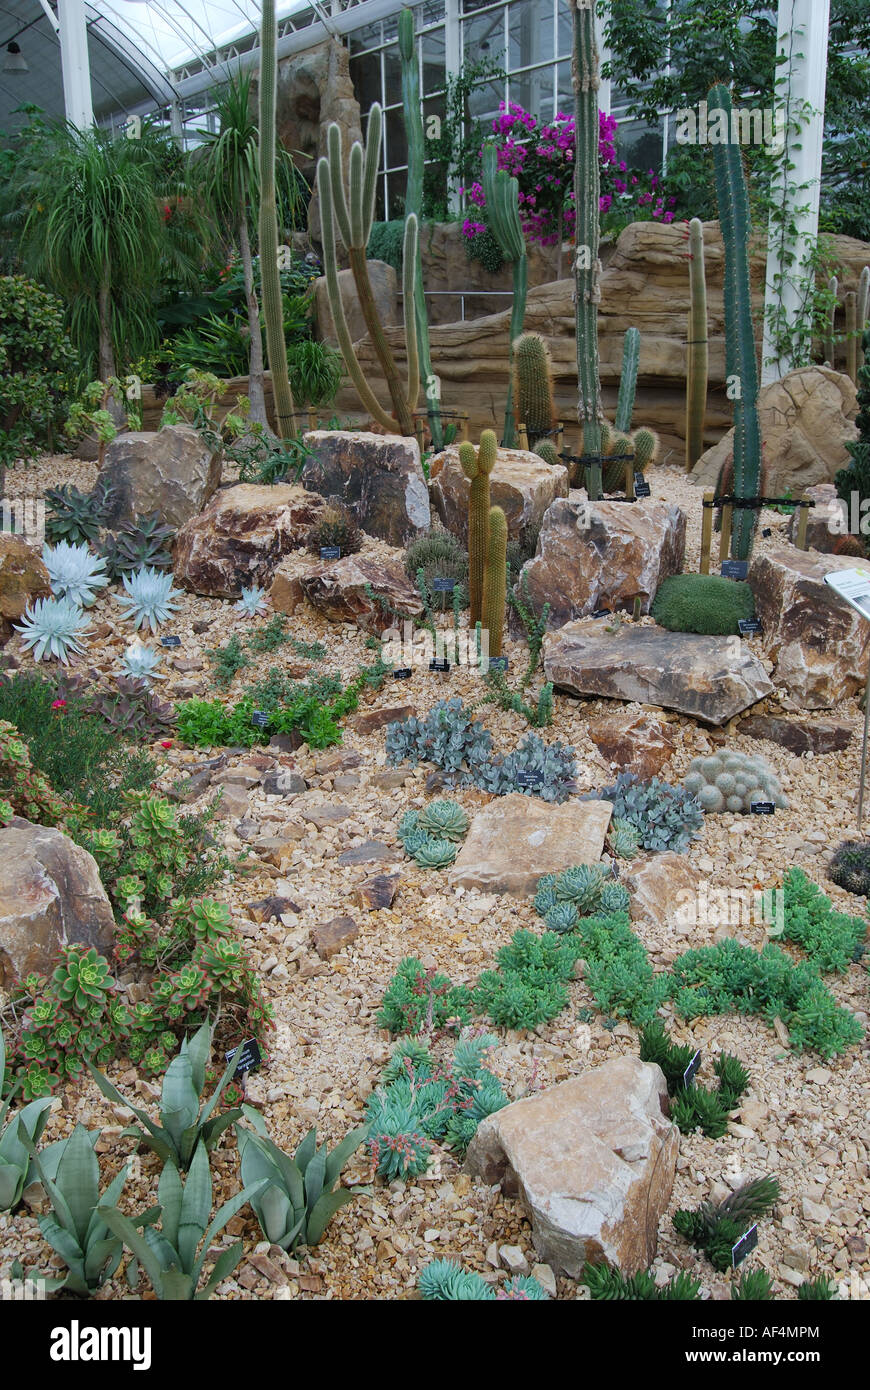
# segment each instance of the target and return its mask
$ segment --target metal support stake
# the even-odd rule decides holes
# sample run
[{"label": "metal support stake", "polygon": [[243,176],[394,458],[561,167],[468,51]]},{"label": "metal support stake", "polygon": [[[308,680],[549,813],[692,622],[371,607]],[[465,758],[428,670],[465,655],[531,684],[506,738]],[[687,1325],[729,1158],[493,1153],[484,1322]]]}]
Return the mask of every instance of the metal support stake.
[{"label": "metal support stake", "polygon": [[868,664],[868,676],[865,688],[865,699],[864,724],[859,791],[857,829],[860,835],[862,826],[868,746],[868,735],[870,735],[870,664]]}]

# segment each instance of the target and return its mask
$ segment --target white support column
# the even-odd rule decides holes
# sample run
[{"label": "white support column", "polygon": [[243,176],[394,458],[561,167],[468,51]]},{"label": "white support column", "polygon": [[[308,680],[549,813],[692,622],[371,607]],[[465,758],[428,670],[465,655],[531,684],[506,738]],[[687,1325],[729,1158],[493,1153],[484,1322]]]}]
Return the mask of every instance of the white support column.
[{"label": "white support column", "polygon": [[[445,0],[445,71],[454,76],[459,76],[462,62],[459,0]],[[449,209],[454,213],[459,213],[461,209],[461,198],[458,192],[458,184],[455,178],[449,181],[447,193]]]},{"label": "white support column", "polygon": [[[595,40],[601,66],[611,61],[611,50],[605,40],[604,18],[598,14],[597,8],[594,21],[595,27]],[[611,112],[611,79],[601,77],[599,85],[598,98],[599,109],[609,116]]]},{"label": "white support column", "polygon": [[58,0],[58,11],[65,108],[66,119],[81,131],[93,125],[93,113],[84,0]]},{"label": "white support column", "polygon": [[[830,0],[779,0],[777,53],[781,61],[776,70],[779,83],[775,100],[776,123],[785,121],[784,136],[792,169],[782,170],[772,185],[772,196],[798,230],[791,249],[796,259],[791,268],[783,265],[777,238],[778,227],[772,220],[769,227],[761,385],[777,380],[797,365],[787,352],[778,357],[769,320],[772,311],[781,322],[795,324],[808,293],[812,293],[801,265],[817,241],[826,82]],[[800,118],[800,134],[790,132],[789,125]],[[776,132],[783,130],[782,124],[775,125]]]}]

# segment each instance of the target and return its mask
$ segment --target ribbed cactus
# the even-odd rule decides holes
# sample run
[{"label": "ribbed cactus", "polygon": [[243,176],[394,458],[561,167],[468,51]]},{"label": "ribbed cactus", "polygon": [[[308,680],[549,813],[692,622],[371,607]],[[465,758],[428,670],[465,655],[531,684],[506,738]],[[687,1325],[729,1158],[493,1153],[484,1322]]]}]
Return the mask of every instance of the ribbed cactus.
[{"label": "ribbed cactus", "polygon": [[846,362],[846,371],[853,383],[857,385],[858,355],[857,298],[856,292],[848,292],[845,296],[844,306],[845,310]]},{"label": "ribbed cactus", "polygon": [[635,432],[632,438],[632,447],[635,457],[634,467],[637,471],[644,472],[657,459],[660,443],[657,433],[646,427],[642,427]]},{"label": "ribbed cactus", "polygon": [[624,490],[627,464],[625,456],[633,454],[633,445],[630,438],[618,432],[612,432],[606,421],[602,423],[602,452],[613,458],[613,462],[603,464],[602,485],[604,493],[619,492]]},{"label": "ribbed cactus", "polygon": [[837,306],[837,300],[839,284],[836,276],[831,276],[828,283],[828,292],[831,299],[828,320],[828,330],[823,346],[825,361],[831,368],[835,368],[835,350],[836,346],[835,325]]},{"label": "ribbed cactus", "polygon": [[[506,260],[513,263],[513,294],[510,326],[511,362],[512,367],[513,346],[522,332],[526,303],[528,271],[525,241],[519,215],[519,188],[517,180],[509,176],[506,171],[497,169],[497,152],[494,140],[487,140],[483,147],[482,178],[488,224]],[[509,371],[503,440],[506,447],[514,447],[515,433],[513,413],[513,371]]]},{"label": "ribbed cactus", "polygon": [[[600,300],[599,217],[600,178],[599,171],[599,115],[598,111],[599,63],[595,40],[594,12],[596,0],[577,0],[573,9],[573,31],[574,49],[572,72],[574,88],[575,148],[575,319],[579,393],[578,418],[583,430],[583,454],[595,456],[601,453],[601,401],[598,338],[598,307]],[[593,499],[601,495],[601,466],[593,466],[588,471],[588,491]]]},{"label": "ribbed cactus", "polygon": [[554,427],[555,413],[552,366],[549,349],[541,335],[533,332],[525,332],[513,343],[513,358],[515,385],[516,415],[518,421],[526,426],[529,446],[533,448],[541,436],[548,435]]},{"label": "ribbed cactus", "polygon": [[[328,155],[319,159],[317,171],[327,292],[337,337],[348,372],[364,406],[382,427],[409,436],[414,433],[413,414],[419,394],[419,363],[415,300],[415,273],[418,251],[418,221],[413,213],[406,217],[403,250],[403,315],[407,354],[407,381],[403,389],[393,354],[383,331],[370,282],[366,252],[374,214],[377,177],[383,126],[382,110],[377,103],[369,110],[367,147],[355,141],[350,151],[348,189],[344,188],[341,131],[337,123],[330,124],[327,135]],[[371,390],[354,351],[339,288],[335,238],[336,226],[347,251],[364,320],[393,403],[394,419],[384,410]]]},{"label": "ribbed cactus", "polygon": [[704,429],[708,384],[708,331],[703,226],[699,218],[692,218],[689,225],[689,264],[690,310],[688,320],[686,420],[686,471],[690,471],[704,451]]},{"label": "ribbed cactus", "polygon": [[[424,138],[414,15],[412,9],[402,9],[398,23],[398,41],[401,64],[403,112],[408,151],[408,169],[405,200],[405,215],[414,214],[420,221],[422,214],[424,159]],[[414,308],[418,342],[420,379],[427,403],[427,411],[433,448],[439,451],[443,446],[443,431],[441,418],[440,387],[432,369],[428,319],[426,308],[419,241],[414,270]]]},{"label": "ribbed cactus", "polygon": [[490,515],[490,477],[497,459],[498,443],[494,430],[484,430],[477,451],[470,442],[463,442],[459,447],[459,459],[465,475],[470,481],[468,512],[469,591],[470,624],[472,628],[482,617],[484,582],[488,554]]},{"label": "ribbed cactus", "polygon": [[289,380],[283,321],[283,306],[278,265],[278,230],[275,182],[276,97],[277,77],[277,28],[275,0],[262,0],[259,106],[259,164],[260,186],[259,237],[261,284],[268,364],[271,374],[275,413],[279,436],[284,440],[296,436],[295,407]]},{"label": "ribbed cactus", "polygon": [[506,560],[508,529],[505,513],[500,507],[492,506],[489,513],[488,543],[483,595],[482,626],[488,635],[490,657],[500,657],[502,653],[503,633],[506,597]]},{"label": "ribbed cactus", "polygon": [[[759,496],[762,463],[761,434],[757,405],[758,391],[758,370],[753,327],[748,246],[750,219],[748,195],[739,145],[727,143],[713,146],[714,171],[726,261],[724,288],[726,331],[726,371],[739,380],[740,395],[734,404],[734,493],[739,499]],[[732,527],[731,554],[734,559],[747,560],[750,553],[757,515],[755,510],[735,508]],[[714,84],[709,93],[709,109],[719,108],[725,113],[726,129],[731,127],[731,94],[725,84]]]},{"label": "ribbed cactus", "polygon": [[625,433],[630,430],[635,398],[639,362],[640,332],[636,327],[629,327],[624,335],[622,365],[615,420],[616,429]]},{"label": "ribbed cactus", "polygon": [[863,347],[863,335],[870,323],[870,266],[865,266],[862,270],[859,280],[857,303],[858,359],[858,371],[863,366],[865,358]]},{"label": "ribbed cactus", "polygon": [[542,438],[537,441],[532,450],[532,452],[536,454],[551,466],[559,466],[560,460],[556,446],[552,440],[548,438]]}]

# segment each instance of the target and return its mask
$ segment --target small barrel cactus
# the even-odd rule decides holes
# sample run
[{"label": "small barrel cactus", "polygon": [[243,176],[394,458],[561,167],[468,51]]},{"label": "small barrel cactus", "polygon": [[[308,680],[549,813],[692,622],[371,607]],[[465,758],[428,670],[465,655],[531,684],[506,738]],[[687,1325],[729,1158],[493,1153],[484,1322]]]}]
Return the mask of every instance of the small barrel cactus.
[{"label": "small barrel cactus", "polygon": [[870,842],[845,841],[838,848],[832,858],[828,868],[828,876],[833,883],[851,893],[861,896],[870,896]]},{"label": "small barrel cactus", "polygon": [[435,837],[452,841],[461,841],[467,832],[469,823],[467,814],[456,801],[445,799],[431,803],[419,817],[418,822],[419,828],[427,834]]},{"label": "small barrel cactus", "polygon": [[780,784],[772,768],[763,758],[734,751],[693,759],[689,772],[683,780],[683,786],[696,797],[705,812],[711,814],[727,811],[734,813],[748,813],[753,803],[772,802],[777,808],[786,808],[787,802]]}]

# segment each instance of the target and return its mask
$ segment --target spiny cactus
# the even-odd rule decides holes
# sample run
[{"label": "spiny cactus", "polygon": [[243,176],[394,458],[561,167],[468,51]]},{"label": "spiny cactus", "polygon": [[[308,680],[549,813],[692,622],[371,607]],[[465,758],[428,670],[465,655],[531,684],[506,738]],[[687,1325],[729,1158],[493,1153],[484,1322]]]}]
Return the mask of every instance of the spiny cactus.
[{"label": "spiny cactus", "polygon": [[275,183],[276,97],[277,83],[277,25],[275,0],[262,0],[259,111],[259,158],[260,192],[259,229],[261,285],[268,362],[271,374],[278,433],[283,440],[296,436],[295,407],[289,380],[283,321],[283,303],[278,266],[278,228]]},{"label": "spiny cactus", "polygon": [[613,459],[612,463],[603,463],[602,488],[605,493],[622,491],[625,486],[627,456],[633,455],[634,449],[632,440],[624,434],[615,431],[604,421],[602,427],[602,442],[601,453]]},{"label": "spiny cactus", "polygon": [[626,432],[630,430],[634,404],[639,361],[640,333],[636,327],[628,327],[624,337],[622,366],[615,420],[617,431]]},{"label": "spiny cactus", "polygon": [[459,458],[463,471],[470,482],[468,532],[469,564],[470,626],[482,620],[483,591],[489,541],[490,499],[490,477],[497,459],[498,445],[494,430],[484,430],[481,435],[479,447],[476,451],[468,440],[459,445]]},{"label": "spiny cactus", "polygon": [[[355,141],[350,152],[347,193],[344,185],[341,130],[335,122],[329,126],[327,137],[328,154],[318,161],[317,176],[328,299],[338,340],[350,376],[362,403],[381,427],[410,437],[414,432],[413,412],[419,393],[419,365],[417,323],[415,315],[415,275],[418,251],[418,220],[413,213],[406,218],[403,251],[403,314],[407,356],[407,377],[404,389],[378,314],[369,276],[366,252],[373,220],[383,125],[382,107],[375,103],[369,113],[366,147]],[[381,406],[370,387],[354,350],[339,287],[335,236],[336,226],[348,253],[360,306],[371,341],[389,390],[395,419]]]},{"label": "spiny cactus", "polygon": [[735,751],[692,759],[689,772],[683,780],[683,785],[698,801],[706,813],[720,813],[724,811],[748,813],[753,803],[771,801],[776,807],[785,808],[787,803],[776,775],[764,759]]},{"label": "spiny cactus", "polygon": [[865,362],[865,354],[863,348],[863,335],[870,325],[870,266],[865,266],[862,270],[859,280],[857,299],[857,322],[858,344],[857,371],[860,371]]},{"label": "spiny cactus", "polygon": [[[519,213],[519,182],[497,167],[497,152],[494,140],[487,140],[483,150],[482,179],[489,227],[500,247],[505,259],[513,263],[513,291],[509,341],[513,352],[513,346],[522,331],[526,305],[528,270],[526,248]],[[503,440],[506,447],[512,447],[515,442],[513,407],[513,370],[509,374]]]},{"label": "spiny cactus", "polygon": [[[599,371],[598,308],[600,302],[599,215],[600,181],[598,144],[599,138],[599,62],[595,39],[595,0],[576,0],[573,10],[573,36],[574,50],[572,68],[574,91],[575,139],[575,320],[579,391],[578,418],[583,430],[583,454],[595,456],[601,453],[601,396]],[[601,470],[594,464],[587,472],[589,496],[594,500],[601,497]]]},{"label": "spiny cactus", "polygon": [[686,472],[691,471],[704,449],[703,439],[708,383],[708,334],[703,225],[699,218],[692,218],[688,227],[689,260],[690,308],[688,319],[686,419]]},{"label": "spiny cactus", "polygon": [[634,466],[637,471],[643,472],[657,459],[660,443],[658,435],[651,429],[643,427],[635,432],[632,439],[633,452],[635,456]]},{"label": "spiny cactus", "polygon": [[489,657],[502,656],[503,633],[506,597],[507,556],[506,558],[508,528],[504,511],[498,507],[491,507],[489,515],[489,529],[486,567],[484,577],[482,612],[483,629],[489,633]]},{"label": "spiny cactus", "polygon": [[513,358],[515,383],[516,415],[519,422],[525,424],[530,448],[534,448],[540,437],[548,435],[553,429],[555,418],[552,365],[549,349],[544,339],[537,333],[525,332],[513,343]]},{"label": "spiny cactus", "polygon": [[532,452],[536,454],[551,466],[557,466],[561,463],[556,446],[551,439],[541,438],[533,447]]}]

